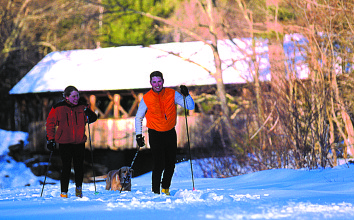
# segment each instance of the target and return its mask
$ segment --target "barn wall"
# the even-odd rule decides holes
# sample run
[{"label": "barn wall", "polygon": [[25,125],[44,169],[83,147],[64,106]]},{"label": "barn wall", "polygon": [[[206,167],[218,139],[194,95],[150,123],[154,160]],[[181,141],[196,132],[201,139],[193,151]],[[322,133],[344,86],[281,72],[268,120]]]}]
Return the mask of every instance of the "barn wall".
[{"label": "barn wall", "polygon": [[[124,119],[98,119],[96,122],[89,125],[90,128],[91,142],[93,149],[102,149],[119,150],[134,149],[136,148],[135,133],[135,117],[132,117]],[[211,143],[213,138],[207,133],[201,134],[200,131],[207,130],[211,125],[213,121],[212,116],[204,116],[197,114],[191,116],[187,116],[187,120],[190,139],[191,148],[197,147],[197,143],[207,142],[208,139]],[[30,123],[29,132],[29,143],[26,147],[33,152],[46,150],[46,140],[45,121],[39,121]],[[186,122],[184,116],[178,116],[176,128],[178,145],[179,148],[185,148],[187,144]],[[147,129],[145,126],[145,121],[144,119],[143,134],[145,137],[146,147],[149,148],[148,143],[148,138]],[[90,150],[89,139],[86,143],[86,148]],[[88,127],[86,125],[86,135],[89,136]]]}]

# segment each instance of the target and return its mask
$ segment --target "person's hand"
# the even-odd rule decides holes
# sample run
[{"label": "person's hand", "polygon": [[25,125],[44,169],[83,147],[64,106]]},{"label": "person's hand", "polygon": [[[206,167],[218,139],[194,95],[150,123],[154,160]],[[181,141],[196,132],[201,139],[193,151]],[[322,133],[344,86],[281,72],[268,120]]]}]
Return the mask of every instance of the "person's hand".
[{"label": "person's hand", "polygon": [[56,143],[53,139],[48,141],[47,142],[47,149],[51,151],[55,150],[56,148]]},{"label": "person's hand", "polygon": [[87,106],[85,106],[84,111],[85,115],[88,116],[88,111],[89,111]]},{"label": "person's hand", "polygon": [[137,134],[139,135],[136,135],[136,140],[139,147],[141,147],[145,146],[145,142],[144,138],[141,134]]},{"label": "person's hand", "polygon": [[94,112],[89,108],[91,107],[85,106],[84,111],[85,115],[87,119],[87,120],[90,124],[96,121],[98,117],[95,112]]},{"label": "person's hand", "polygon": [[188,97],[189,93],[188,89],[185,85],[181,85],[180,87],[181,91],[181,94],[186,97],[187,95]]}]

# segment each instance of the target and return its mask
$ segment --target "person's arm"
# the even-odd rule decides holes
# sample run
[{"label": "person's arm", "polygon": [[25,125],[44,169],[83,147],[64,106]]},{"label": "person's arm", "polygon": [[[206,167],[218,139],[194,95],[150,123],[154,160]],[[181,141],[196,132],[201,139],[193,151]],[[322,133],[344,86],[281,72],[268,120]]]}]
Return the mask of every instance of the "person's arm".
[{"label": "person's arm", "polygon": [[[195,104],[193,98],[189,95],[185,97],[186,103],[186,109],[191,110],[193,110],[195,106]],[[183,95],[176,91],[175,92],[175,103],[183,107],[184,107],[184,100]]]},{"label": "person's arm", "polygon": [[143,99],[140,102],[136,115],[135,120],[135,131],[136,135],[141,134],[142,134],[142,123],[146,113],[147,109],[147,107]]},{"label": "person's arm", "polygon": [[55,135],[56,119],[56,111],[53,107],[50,111],[46,121],[46,136],[47,140],[53,140],[55,139]]}]

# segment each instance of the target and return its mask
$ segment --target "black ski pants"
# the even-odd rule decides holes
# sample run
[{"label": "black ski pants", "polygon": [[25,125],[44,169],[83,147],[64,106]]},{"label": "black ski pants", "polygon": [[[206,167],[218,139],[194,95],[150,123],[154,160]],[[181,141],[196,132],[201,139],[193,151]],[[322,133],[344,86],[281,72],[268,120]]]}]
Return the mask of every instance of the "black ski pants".
[{"label": "black ski pants", "polygon": [[82,186],[83,179],[84,173],[83,166],[85,154],[85,143],[81,143],[83,144],[59,144],[60,156],[61,156],[62,164],[62,170],[60,182],[61,184],[61,192],[68,192],[69,183],[70,179],[71,169],[72,162],[73,162],[75,177],[75,181],[76,187],[78,187]]},{"label": "black ski pants", "polygon": [[[177,137],[176,133],[175,128],[165,132],[159,132],[152,129],[148,129],[149,139],[149,143],[152,154],[153,161],[152,180],[152,191],[155,193],[160,194],[160,183],[163,189],[169,189],[174,171],[176,159],[177,147]],[[162,183],[161,181],[161,177],[163,173]]]}]

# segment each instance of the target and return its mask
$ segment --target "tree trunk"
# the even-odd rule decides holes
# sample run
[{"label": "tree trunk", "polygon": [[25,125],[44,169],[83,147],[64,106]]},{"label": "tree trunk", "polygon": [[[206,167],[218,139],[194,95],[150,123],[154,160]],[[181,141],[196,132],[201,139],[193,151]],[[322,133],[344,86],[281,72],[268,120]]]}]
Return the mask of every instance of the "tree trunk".
[{"label": "tree trunk", "polygon": [[328,112],[327,111],[327,116],[329,124],[329,142],[332,153],[333,166],[337,166],[337,155],[335,141],[335,136],[334,123],[330,113]]},{"label": "tree trunk", "polygon": [[353,125],[350,118],[345,108],[345,106],[341,96],[340,97],[336,75],[333,70],[332,72],[331,70],[331,83],[334,95],[337,105],[337,110],[339,109],[340,114],[344,124],[344,128],[346,132],[347,136],[344,141],[345,141],[346,145],[349,149],[351,155],[354,156],[354,147],[353,149],[354,141],[354,130]]}]

